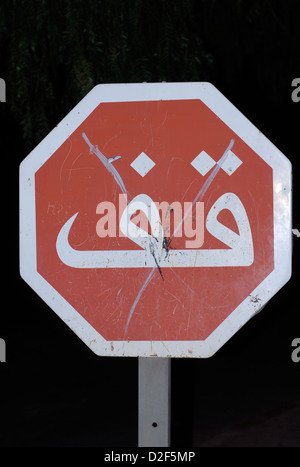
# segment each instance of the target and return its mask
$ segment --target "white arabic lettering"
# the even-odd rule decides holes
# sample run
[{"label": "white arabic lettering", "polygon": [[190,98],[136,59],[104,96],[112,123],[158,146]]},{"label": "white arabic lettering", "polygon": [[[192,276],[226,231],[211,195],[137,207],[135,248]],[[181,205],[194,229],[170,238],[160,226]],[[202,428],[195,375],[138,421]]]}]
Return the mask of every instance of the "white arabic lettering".
[{"label": "white arabic lettering", "polygon": [[[212,206],[206,218],[206,227],[209,233],[230,248],[223,249],[187,249],[173,250],[164,248],[164,236],[161,221],[157,208],[150,197],[144,194],[138,195],[127,205],[120,219],[120,229],[125,235],[142,249],[132,250],[96,250],[83,251],[72,248],[68,240],[69,233],[78,213],[74,214],[62,227],[57,238],[56,247],[59,258],[66,265],[75,268],[149,268],[157,266],[162,267],[221,267],[250,266],[254,260],[254,253],[251,229],[246,211],[240,199],[233,193],[224,193]],[[137,210],[142,210],[149,219],[152,235],[146,232],[129,219]],[[217,216],[224,209],[228,209],[234,217],[238,228],[238,234],[219,222]]]}]

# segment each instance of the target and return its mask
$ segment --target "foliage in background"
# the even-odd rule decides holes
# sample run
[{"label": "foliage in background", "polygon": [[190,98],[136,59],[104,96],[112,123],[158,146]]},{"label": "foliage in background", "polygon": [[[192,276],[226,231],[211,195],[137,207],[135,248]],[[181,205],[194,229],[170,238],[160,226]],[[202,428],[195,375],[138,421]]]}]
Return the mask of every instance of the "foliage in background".
[{"label": "foliage in background", "polygon": [[[221,78],[229,83],[236,74],[242,80],[249,76],[269,89],[269,98],[280,95],[279,83],[282,72],[293,72],[299,53],[299,0],[274,1],[260,0],[249,1],[235,0],[97,0],[2,0],[0,7],[0,33],[1,75],[6,81],[10,113],[21,126],[23,138],[29,146],[35,145],[67,114],[94,85],[101,83],[154,81],[217,81]],[[289,60],[293,53],[284,54],[288,47],[294,47],[296,62]]]}]

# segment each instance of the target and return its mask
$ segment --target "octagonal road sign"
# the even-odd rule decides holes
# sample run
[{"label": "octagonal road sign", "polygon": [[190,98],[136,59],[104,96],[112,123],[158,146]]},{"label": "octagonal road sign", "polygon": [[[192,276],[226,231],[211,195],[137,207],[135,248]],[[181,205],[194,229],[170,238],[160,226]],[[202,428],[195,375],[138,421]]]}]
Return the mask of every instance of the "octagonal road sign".
[{"label": "octagonal road sign", "polygon": [[20,268],[23,278],[96,354],[121,356],[210,357],[287,282],[291,273],[291,165],[287,158],[226,99],[214,86],[208,83],[145,83],[97,85],[22,162],[20,169]]}]

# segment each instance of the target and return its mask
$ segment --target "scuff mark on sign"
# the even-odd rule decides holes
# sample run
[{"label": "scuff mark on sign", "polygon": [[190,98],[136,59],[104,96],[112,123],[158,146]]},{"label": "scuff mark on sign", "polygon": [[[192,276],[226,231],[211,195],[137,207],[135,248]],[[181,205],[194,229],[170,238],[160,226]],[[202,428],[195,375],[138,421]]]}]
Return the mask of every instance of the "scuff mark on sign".
[{"label": "scuff mark on sign", "polygon": [[133,313],[144,291],[153,277],[156,270],[156,266],[154,266],[151,271],[144,283],[139,291],[135,300],[130,310],[126,324],[124,332],[125,336],[126,335]]},{"label": "scuff mark on sign", "polygon": [[89,140],[85,133],[82,133],[82,136],[88,145],[90,149],[90,153],[91,153],[95,154],[104,166],[112,175],[119,186],[123,194],[126,194],[131,197],[130,193],[128,192],[120,175],[116,168],[110,163],[117,159],[115,158],[120,158],[120,156],[117,156],[114,158],[107,159],[104,154],[100,151],[97,145],[93,145]]},{"label": "scuff mark on sign", "polygon": [[255,304],[260,302],[262,300],[257,296],[259,295],[254,296],[250,295],[250,298],[251,302]]}]

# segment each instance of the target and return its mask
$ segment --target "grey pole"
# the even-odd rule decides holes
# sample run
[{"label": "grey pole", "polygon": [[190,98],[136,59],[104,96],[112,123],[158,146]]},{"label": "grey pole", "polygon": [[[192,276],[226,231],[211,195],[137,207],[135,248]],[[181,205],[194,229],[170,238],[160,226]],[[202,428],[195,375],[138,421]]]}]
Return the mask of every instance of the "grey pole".
[{"label": "grey pole", "polygon": [[171,394],[171,358],[143,357],[139,357],[138,382],[139,386],[138,397],[138,443],[139,447],[170,447],[170,428]]},{"label": "grey pole", "polygon": [[4,339],[0,338],[0,362],[6,362],[6,344]]}]

